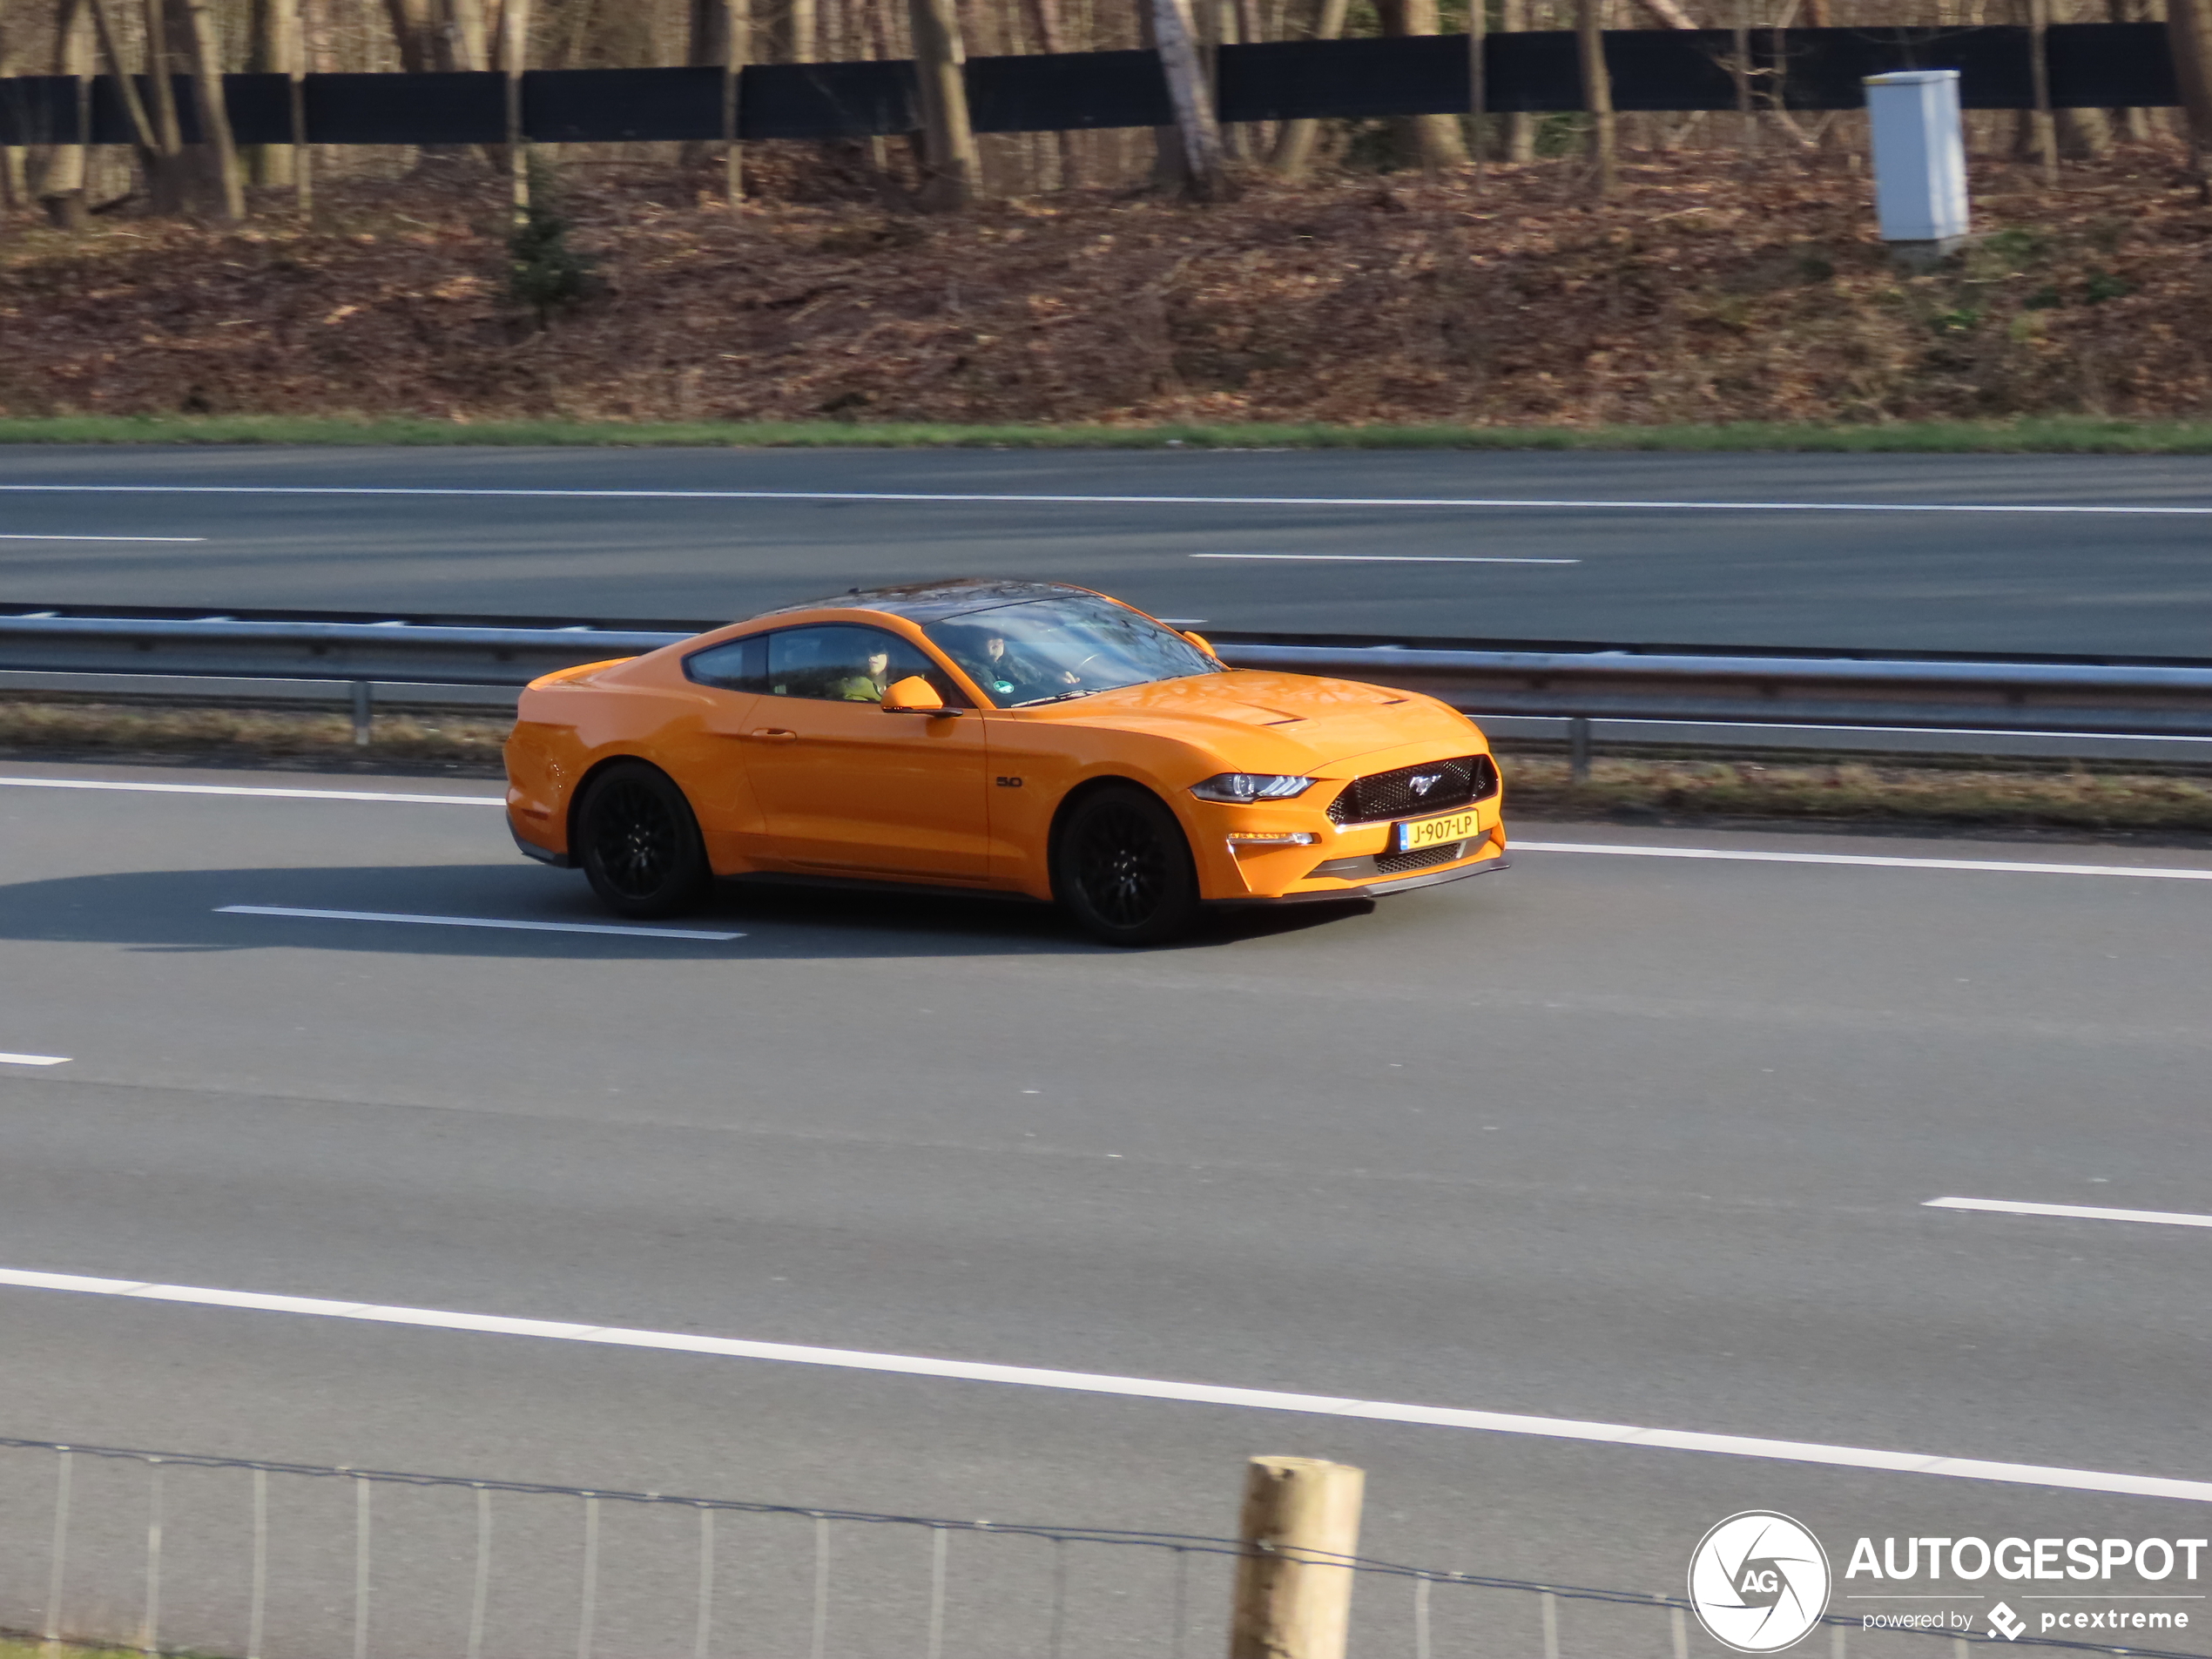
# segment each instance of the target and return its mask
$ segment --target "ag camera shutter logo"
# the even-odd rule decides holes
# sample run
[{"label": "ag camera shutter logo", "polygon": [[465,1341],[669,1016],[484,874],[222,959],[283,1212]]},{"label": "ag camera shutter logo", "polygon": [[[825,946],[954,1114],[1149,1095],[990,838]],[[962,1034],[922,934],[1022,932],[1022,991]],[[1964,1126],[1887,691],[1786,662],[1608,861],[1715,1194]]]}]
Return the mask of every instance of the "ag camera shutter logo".
[{"label": "ag camera shutter logo", "polygon": [[1797,1642],[1815,1629],[1828,1606],[1831,1587],[1831,1570],[1824,1550],[1811,1532],[1792,1519],[1773,1512],[1750,1511],[1729,1517],[1710,1530],[1694,1550],[1689,1575],[1689,1598],[1703,1627],[1716,1641],[1738,1653],[1776,1653]]}]

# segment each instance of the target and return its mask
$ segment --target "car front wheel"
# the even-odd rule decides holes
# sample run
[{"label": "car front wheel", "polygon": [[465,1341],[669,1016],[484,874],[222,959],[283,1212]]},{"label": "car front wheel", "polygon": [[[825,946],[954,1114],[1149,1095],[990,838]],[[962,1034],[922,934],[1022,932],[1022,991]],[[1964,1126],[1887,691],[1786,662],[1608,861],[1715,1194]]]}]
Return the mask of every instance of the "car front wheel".
[{"label": "car front wheel", "polygon": [[637,919],[665,918],[695,909],[708,894],[711,876],[697,823],[682,791],[664,773],[644,763],[630,762],[613,765],[593,779],[578,813],[577,853],[590,883],[602,903],[619,915]]},{"label": "car front wheel", "polygon": [[1103,788],[1078,801],[1063,826],[1055,852],[1055,895],[1088,931],[1107,943],[1130,948],[1163,943],[1189,931],[1199,911],[1197,878],[1186,838],[1172,812],[1148,791],[1131,786]]}]

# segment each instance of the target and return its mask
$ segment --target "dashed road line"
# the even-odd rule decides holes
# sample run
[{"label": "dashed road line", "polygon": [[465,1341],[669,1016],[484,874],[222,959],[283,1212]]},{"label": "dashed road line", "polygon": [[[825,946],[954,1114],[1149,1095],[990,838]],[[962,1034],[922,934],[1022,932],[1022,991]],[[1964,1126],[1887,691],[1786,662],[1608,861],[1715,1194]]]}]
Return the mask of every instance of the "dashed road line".
[{"label": "dashed road line", "polygon": [[724,942],[746,937],[744,933],[651,927],[613,924],[560,922],[266,906],[235,905],[217,907],[215,914],[276,918],[431,926],[470,928],[640,937],[670,940]]},{"label": "dashed road line", "polygon": [[2040,1217],[2107,1220],[2212,1229],[2212,1215],[2104,1207],[2060,1204],[1946,1196],[1924,1201],[1924,1207]]}]

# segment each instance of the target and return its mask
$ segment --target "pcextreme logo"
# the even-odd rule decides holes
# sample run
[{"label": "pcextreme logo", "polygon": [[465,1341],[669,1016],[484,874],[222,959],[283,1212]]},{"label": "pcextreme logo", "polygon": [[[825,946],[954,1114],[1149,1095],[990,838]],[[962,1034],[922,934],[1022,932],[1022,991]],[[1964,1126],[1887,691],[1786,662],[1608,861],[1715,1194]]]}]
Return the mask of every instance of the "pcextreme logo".
[{"label": "pcextreme logo", "polygon": [[1715,1640],[1737,1652],[1761,1654],[1777,1652],[1800,1641],[1817,1626],[1830,1602],[1831,1571],[1824,1550],[1810,1530],[1789,1517],[1773,1512],[1749,1511],[1725,1519],[1709,1531],[1693,1552],[1689,1575],[1689,1598],[1702,1625]]}]

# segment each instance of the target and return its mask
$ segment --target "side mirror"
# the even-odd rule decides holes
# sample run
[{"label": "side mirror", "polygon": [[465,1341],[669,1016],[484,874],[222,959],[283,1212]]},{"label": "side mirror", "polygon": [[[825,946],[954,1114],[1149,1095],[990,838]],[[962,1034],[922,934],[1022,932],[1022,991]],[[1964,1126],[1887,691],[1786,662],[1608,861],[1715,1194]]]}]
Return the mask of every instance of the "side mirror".
[{"label": "side mirror", "polygon": [[1197,633],[1185,631],[1183,637],[1208,655],[1218,660],[1218,655],[1209,640],[1203,636]]},{"label": "side mirror", "polygon": [[941,694],[922,676],[911,676],[892,684],[881,697],[880,706],[885,711],[935,713],[949,712]]}]

